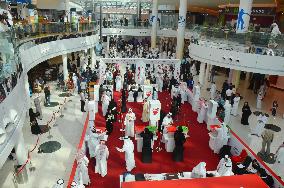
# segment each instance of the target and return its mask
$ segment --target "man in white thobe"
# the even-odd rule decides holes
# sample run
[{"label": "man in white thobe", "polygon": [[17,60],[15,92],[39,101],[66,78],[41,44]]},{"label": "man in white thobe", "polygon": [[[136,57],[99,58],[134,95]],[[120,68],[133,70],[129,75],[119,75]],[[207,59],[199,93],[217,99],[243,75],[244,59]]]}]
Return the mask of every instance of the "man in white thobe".
[{"label": "man in white thobe", "polygon": [[280,145],[276,152],[275,156],[276,160],[274,165],[273,166],[274,172],[279,176],[282,178],[284,177],[284,143],[283,141],[282,145]]},{"label": "man in white thobe", "polygon": [[77,85],[78,81],[78,78],[76,74],[74,72],[72,77],[74,88],[73,93],[78,94],[78,83]]},{"label": "man in white thobe", "polygon": [[215,83],[216,82],[212,82],[210,89],[210,97],[213,101],[215,99],[216,95],[216,91],[217,87]]},{"label": "man in white thobe", "polygon": [[194,88],[195,93],[193,94],[195,94],[194,97],[194,101],[199,101],[200,97],[200,92],[201,94],[200,88],[199,81],[198,84],[194,87],[195,89]]},{"label": "man in white thobe", "polygon": [[200,162],[198,165],[193,168],[191,177],[194,178],[206,178],[206,171],[207,173],[206,168],[206,163],[204,162]]},{"label": "man in white thobe", "polygon": [[168,113],[166,117],[164,117],[162,124],[162,125],[161,129],[164,130],[164,128],[169,126],[173,123],[172,114],[173,113]]},{"label": "man in white thobe", "polygon": [[134,137],[134,123],[136,119],[135,113],[133,113],[131,108],[129,108],[129,110],[125,117],[124,126],[125,124],[125,136]]},{"label": "man in white thobe", "polygon": [[107,175],[107,160],[109,156],[109,151],[104,141],[101,141],[101,142],[96,148],[95,156],[96,160],[95,173],[98,173],[103,177]]},{"label": "man in white thobe", "polygon": [[260,113],[257,117],[257,122],[256,126],[252,129],[252,133],[250,134],[258,136],[259,137],[261,136],[264,130],[265,125],[264,121],[263,116],[265,116],[264,114]]},{"label": "man in white thobe", "polygon": [[39,115],[39,119],[40,119],[44,118],[42,116],[41,101],[41,98],[39,93],[37,93],[34,99],[35,109],[36,107],[36,113],[40,114]]},{"label": "man in white thobe", "polygon": [[120,74],[118,74],[115,79],[116,85],[116,91],[120,91],[121,89],[122,83],[122,79]]},{"label": "man in white thobe", "polygon": [[80,159],[77,163],[77,172],[76,170],[77,176],[76,176],[77,178],[79,174],[80,176],[80,172],[82,175],[82,179],[81,179],[84,185],[88,185],[90,184],[90,180],[88,172],[88,167],[89,161],[87,157],[85,155],[84,157]]},{"label": "man in white thobe", "polygon": [[215,144],[213,147],[214,154],[215,153],[219,153],[221,148],[225,145],[227,145],[229,137],[228,133],[229,131],[225,123],[222,123],[220,128],[218,128],[216,129],[217,133]]},{"label": "man in white thobe", "polygon": [[238,109],[240,98],[241,97],[237,94],[234,98],[233,100],[233,104],[231,113],[233,116],[237,116]]},{"label": "man in white thobe", "polygon": [[257,102],[256,107],[257,109],[261,109],[263,96],[262,92],[260,92],[262,91],[258,92],[257,98]]},{"label": "man in white thobe", "polygon": [[132,141],[129,137],[125,137],[124,140],[124,144],[122,148],[118,148],[116,149],[120,152],[125,152],[126,169],[129,172],[134,168],[136,167],[135,163],[134,154],[134,145]]},{"label": "man in white thobe", "polygon": [[206,117],[208,107],[207,100],[203,101],[205,102],[202,102],[200,111],[199,111],[198,115],[197,120],[200,124],[203,123]]},{"label": "man in white thobe", "polygon": [[230,100],[226,100],[224,107],[225,116],[224,119],[224,123],[227,124],[228,124],[230,120],[231,110],[231,105],[229,101]]},{"label": "man in white thobe", "polygon": [[195,63],[193,63],[192,67],[191,65],[190,71],[192,74],[192,76],[195,76],[197,73]]},{"label": "man in white thobe", "polygon": [[101,133],[97,132],[95,128],[89,133],[89,135],[87,141],[87,146],[88,144],[90,158],[91,158],[95,157],[95,153],[96,147],[98,144],[99,146],[100,140],[103,140],[105,135],[106,135],[106,132]]},{"label": "man in white thobe", "polygon": [[108,106],[111,99],[110,98],[106,93],[105,91],[102,97],[102,108],[103,116],[105,116],[107,112]]},{"label": "man in white thobe", "polygon": [[64,180],[63,179],[59,179],[56,183],[55,186],[54,184],[52,188],[64,188],[65,187],[64,184]]},{"label": "man in white thobe", "polygon": [[221,159],[217,167],[217,171],[220,176],[229,176],[234,175],[232,171],[232,164],[231,159],[227,156],[229,155],[225,155],[225,157]]}]

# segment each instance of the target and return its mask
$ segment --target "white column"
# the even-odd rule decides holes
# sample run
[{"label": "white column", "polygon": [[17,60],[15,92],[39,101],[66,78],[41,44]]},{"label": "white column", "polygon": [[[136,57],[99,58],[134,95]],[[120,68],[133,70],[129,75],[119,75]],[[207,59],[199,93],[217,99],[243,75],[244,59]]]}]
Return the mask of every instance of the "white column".
[{"label": "white column", "polygon": [[91,57],[91,69],[94,70],[96,62],[96,56],[94,48],[92,48],[90,49]]},{"label": "white column", "polygon": [[228,81],[229,84],[232,83],[233,75],[233,69],[230,69]]},{"label": "white column", "polygon": [[204,85],[204,78],[205,74],[204,76],[205,72],[205,63],[200,63],[199,78],[200,85]]},{"label": "white column", "polygon": [[151,20],[152,24],[151,39],[151,48],[156,48],[156,44],[157,32],[157,26],[158,10],[158,0],[153,0],[152,9],[152,13]]},{"label": "white column", "polygon": [[108,35],[107,37],[107,54],[109,51],[110,41],[110,37]]},{"label": "white column", "polygon": [[25,81],[25,90],[26,94],[27,98],[26,96],[27,101],[26,106],[27,104],[27,109],[29,109],[31,105],[30,92],[30,86],[28,80],[28,75],[25,75],[24,79]]},{"label": "white column", "polygon": [[184,40],[185,30],[186,22],[187,4],[187,0],[180,0],[179,12],[178,25],[177,36],[177,40],[176,55],[177,59],[181,59],[183,58],[184,44]]},{"label": "white column", "polygon": [[21,165],[25,164],[25,163],[27,159],[27,150],[26,150],[24,141],[23,134],[24,133],[20,132],[19,136],[15,145],[15,152],[17,161],[19,165]]},{"label": "white column", "polygon": [[236,32],[239,33],[244,33],[248,31],[250,19],[251,12],[252,8],[253,0],[240,0],[239,10],[237,24]]},{"label": "white column", "polygon": [[68,80],[68,75],[67,60],[67,54],[63,54],[62,57],[63,67],[63,71],[64,81]]},{"label": "white column", "polygon": [[206,68],[205,77],[205,83],[207,81],[208,83],[208,77],[210,68],[210,64],[207,63],[206,66],[207,64]]}]

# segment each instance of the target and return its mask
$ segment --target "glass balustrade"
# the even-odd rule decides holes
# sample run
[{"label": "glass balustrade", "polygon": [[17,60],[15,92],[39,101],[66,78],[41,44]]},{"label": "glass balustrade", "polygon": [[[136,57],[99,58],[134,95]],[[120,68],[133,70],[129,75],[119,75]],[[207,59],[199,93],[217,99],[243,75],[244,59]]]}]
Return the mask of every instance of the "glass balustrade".
[{"label": "glass balustrade", "polygon": [[280,56],[284,57],[284,35],[274,35],[270,33],[264,32],[251,32],[236,34],[235,30],[223,28],[198,26],[190,26],[189,32],[191,32],[193,36],[191,40],[194,43],[207,46],[214,47],[221,49],[230,50],[249,53],[264,55],[276,56]]}]

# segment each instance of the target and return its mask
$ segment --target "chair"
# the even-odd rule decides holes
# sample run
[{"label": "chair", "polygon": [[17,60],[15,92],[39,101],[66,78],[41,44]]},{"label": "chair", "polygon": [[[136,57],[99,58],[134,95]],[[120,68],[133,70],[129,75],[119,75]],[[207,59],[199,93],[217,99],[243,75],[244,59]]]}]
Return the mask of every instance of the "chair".
[{"label": "chair", "polygon": [[246,150],[244,149],[243,149],[240,154],[239,156],[232,156],[231,159],[233,164],[242,163],[248,155]]}]

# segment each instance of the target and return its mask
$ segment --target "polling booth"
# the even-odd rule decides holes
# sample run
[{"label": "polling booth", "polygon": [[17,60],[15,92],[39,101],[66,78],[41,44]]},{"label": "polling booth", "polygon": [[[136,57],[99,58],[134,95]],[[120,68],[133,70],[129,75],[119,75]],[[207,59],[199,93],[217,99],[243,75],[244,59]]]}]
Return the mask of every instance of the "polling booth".
[{"label": "polling booth", "polygon": [[149,100],[149,117],[150,121],[149,121],[151,126],[157,126],[160,119],[161,104],[159,100]]},{"label": "polling booth", "polygon": [[143,93],[144,99],[151,100],[152,100],[153,94],[153,86],[149,85],[144,85],[143,88]]},{"label": "polling booth", "polygon": [[[164,174],[160,174],[152,177],[157,179],[156,181],[150,180],[147,181],[146,176],[144,181],[135,181],[134,177],[134,180],[130,182],[122,182],[121,185],[122,188],[137,188],[154,187],[171,188],[175,187],[176,188],[183,188],[187,187],[200,188],[237,188],[267,188],[267,186],[264,182],[259,176],[254,174],[235,176],[212,177],[210,178],[196,178],[192,179],[188,177],[183,178],[183,176],[178,174],[176,176],[172,177],[168,175]],[[187,173],[183,172],[182,174],[187,177]]]}]

